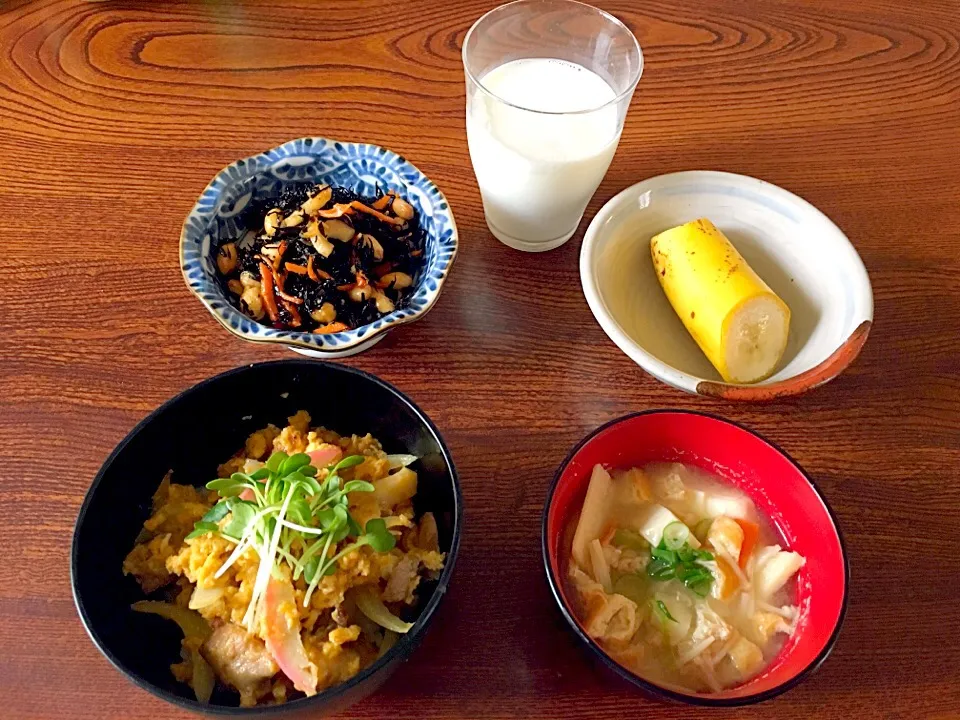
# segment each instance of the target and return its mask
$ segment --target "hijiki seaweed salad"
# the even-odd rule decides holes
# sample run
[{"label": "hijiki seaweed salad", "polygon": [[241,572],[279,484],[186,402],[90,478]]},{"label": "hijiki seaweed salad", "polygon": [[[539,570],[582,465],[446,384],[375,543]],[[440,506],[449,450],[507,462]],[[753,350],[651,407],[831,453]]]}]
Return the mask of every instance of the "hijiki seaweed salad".
[{"label": "hijiki seaweed salad", "polygon": [[247,229],[243,236],[220,243],[216,256],[219,278],[233,304],[251,318],[277,329],[324,334],[340,332],[370,323],[407,303],[424,260],[425,232],[414,207],[392,190],[368,198],[341,187],[303,184],[284,187],[279,196],[254,199],[242,214],[242,223]]}]

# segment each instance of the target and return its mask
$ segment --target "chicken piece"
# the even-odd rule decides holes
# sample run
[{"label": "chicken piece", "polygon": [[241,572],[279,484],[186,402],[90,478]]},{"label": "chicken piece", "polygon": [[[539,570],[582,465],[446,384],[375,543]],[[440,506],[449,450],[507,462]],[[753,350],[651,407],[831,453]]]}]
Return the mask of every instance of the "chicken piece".
[{"label": "chicken piece", "polygon": [[417,540],[416,544],[418,547],[431,552],[439,552],[439,531],[435,517],[432,512],[425,512],[421,518],[417,535]]},{"label": "chicken piece", "polygon": [[620,574],[633,574],[642,573],[645,569],[650,559],[649,554],[645,556],[629,548],[613,548],[610,546],[604,546],[605,553],[612,551],[609,560],[610,566]]},{"label": "chicken piece", "polygon": [[398,562],[390,576],[382,595],[383,602],[398,602],[403,601],[408,603],[412,601],[414,592],[419,582],[418,570],[419,564],[418,558],[408,553]]},{"label": "chicken piece", "polygon": [[241,706],[247,707],[254,706],[259,698],[270,692],[271,686],[270,680],[280,669],[267,651],[263,641],[247,632],[244,628],[232,623],[226,623],[215,630],[201,647],[200,651],[203,657],[210,663],[219,679],[224,683],[237,689],[241,696]]}]

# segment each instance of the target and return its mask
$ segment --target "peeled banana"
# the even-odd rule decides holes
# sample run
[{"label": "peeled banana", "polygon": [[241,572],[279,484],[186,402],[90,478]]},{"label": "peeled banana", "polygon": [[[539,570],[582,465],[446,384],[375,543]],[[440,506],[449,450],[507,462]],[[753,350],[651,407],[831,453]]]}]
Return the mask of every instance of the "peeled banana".
[{"label": "peeled banana", "polygon": [[707,219],[702,218],[657,234],[651,239],[650,250],[657,276],[672,306],[691,335],[726,382],[737,383],[754,383],[769,377],[776,369],[785,350],[789,333],[790,309],[751,268],[722,232]]}]

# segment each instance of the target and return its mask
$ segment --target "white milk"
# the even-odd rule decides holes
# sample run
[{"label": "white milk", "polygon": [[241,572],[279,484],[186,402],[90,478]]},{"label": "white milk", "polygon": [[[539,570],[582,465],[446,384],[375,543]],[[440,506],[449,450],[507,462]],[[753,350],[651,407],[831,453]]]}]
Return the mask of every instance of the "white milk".
[{"label": "white milk", "polygon": [[614,102],[590,113],[555,115],[541,113],[571,113],[601,107],[617,96],[606,80],[583,66],[557,59],[533,58],[510,61],[491,70],[479,80],[491,95],[477,88],[467,115],[468,145],[481,193],[487,222],[494,235],[510,246],[525,250],[548,250],[561,244],[573,234],[589,201],[606,172],[618,144],[621,127]]}]

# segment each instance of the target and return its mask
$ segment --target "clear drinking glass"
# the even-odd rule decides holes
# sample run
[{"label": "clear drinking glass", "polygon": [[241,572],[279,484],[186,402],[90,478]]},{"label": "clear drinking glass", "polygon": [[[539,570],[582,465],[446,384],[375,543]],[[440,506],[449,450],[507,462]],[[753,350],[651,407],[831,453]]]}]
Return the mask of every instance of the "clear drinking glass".
[{"label": "clear drinking glass", "polygon": [[574,234],[587,206],[608,168],[618,144],[628,106],[643,69],[643,55],[636,38],[622,22],[602,10],[571,0],[518,0],[489,11],[474,24],[464,40],[463,55],[467,88],[467,132],[470,154],[481,193],[487,224],[494,236],[510,247],[526,251],[546,251],[560,246]]}]

